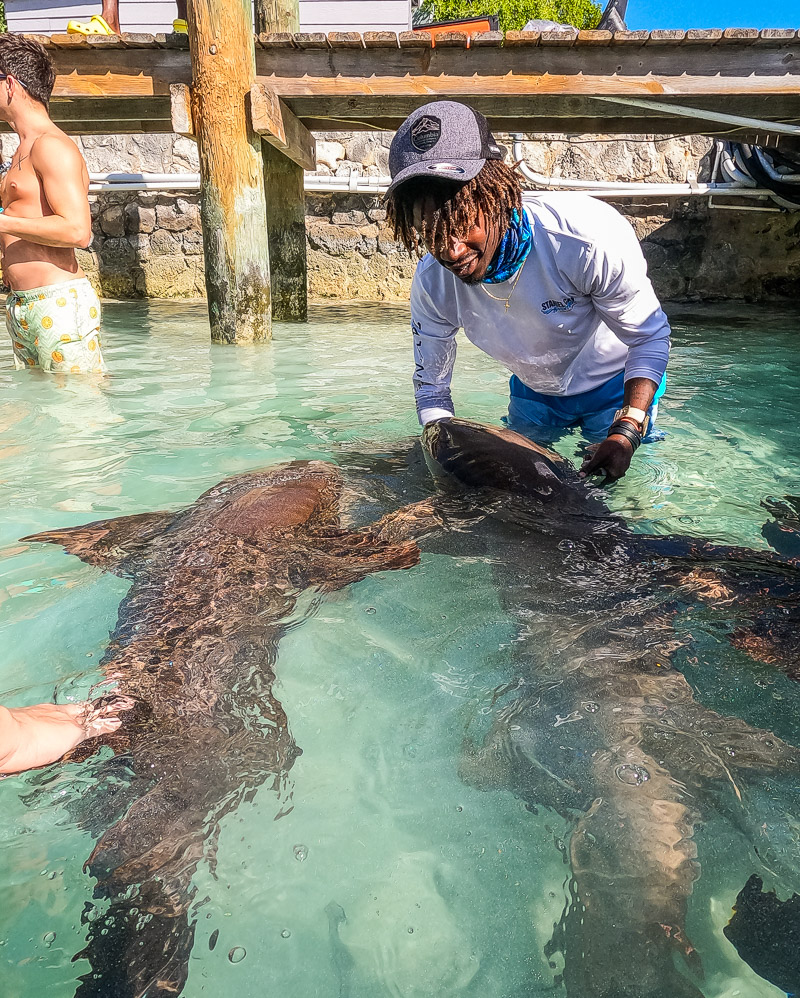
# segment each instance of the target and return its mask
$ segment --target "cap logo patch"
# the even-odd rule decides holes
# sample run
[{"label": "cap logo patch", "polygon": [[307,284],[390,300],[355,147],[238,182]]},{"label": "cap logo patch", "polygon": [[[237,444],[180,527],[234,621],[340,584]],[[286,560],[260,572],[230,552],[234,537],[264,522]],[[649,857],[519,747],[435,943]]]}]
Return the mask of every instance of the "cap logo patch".
[{"label": "cap logo patch", "polygon": [[435,146],[441,137],[441,121],[438,117],[427,115],[424,116],[412,126],[410,133],[410,140],[414,148],[421,152],[426,152]]}]

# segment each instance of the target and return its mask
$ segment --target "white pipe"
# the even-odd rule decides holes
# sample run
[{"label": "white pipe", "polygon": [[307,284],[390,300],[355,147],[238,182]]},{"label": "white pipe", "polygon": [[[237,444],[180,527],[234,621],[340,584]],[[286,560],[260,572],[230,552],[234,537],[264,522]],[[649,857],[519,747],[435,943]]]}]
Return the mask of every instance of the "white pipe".
[{"label": "white pipe", "polygon": [[[520,170],[527,178],[541,187],[551,186],[558,188],[554,193],[581,190],[601,198],[689,196],[705,195],[765,198],[771,196],[769,191],[752,186],[752,179],[746,187],[740,183],[705,184],[612,182],[575,180],[560,178],[550,178],[537,174],[521,161]],[[157,174],[91,173],[90,178],[90,193],[112,193],[116,191],[196,191],[200,189],[200,174]],[[304,185],[308,192],[344,192],[379,195],[386,191],[391,181],[388,176],[364,177],[354,173],[344,177],[324,176],[306,174]],[[514,157],[521,160],[521,149],[515,141]]]},{"label": "white pipe", "polygon": [[800,126],[777,122],[682,106],[659,102],[626,97],[615,97],[593,94],[591,98],[620,105],[631,106],[668,113],[678,116],[723,123],[766,131],[773,133],[800,136]]}]

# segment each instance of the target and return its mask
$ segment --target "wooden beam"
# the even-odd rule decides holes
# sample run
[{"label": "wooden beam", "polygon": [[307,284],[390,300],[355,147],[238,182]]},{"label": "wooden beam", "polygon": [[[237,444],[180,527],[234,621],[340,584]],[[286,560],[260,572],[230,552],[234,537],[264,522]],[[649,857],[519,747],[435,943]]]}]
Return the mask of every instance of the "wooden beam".
[{"label": "wooden beam", "polygon": [[302,166],[288,157],[264,138],[262,149],[267,210],[267,224],[271,270],[272,315],[274,320],[293,321],[305,321],[307,317],[307,257],[305,215],[304,172]]},{"label": "wooden beam", "polygon": [[176,134],[196,139],[196,135],[193,123],[190,88],[184,84],[171,84],[170,89],[171,130]]},{"label": "wooden beam", "polygon": [[303,169],[311,171],[316,170],[316,141],[314,137],[287,106],[279,98],[272,89],[257,81],[252,86],[250,92],[250,112],[253,129],[256,133]]},{"label": "wooden beam", "polygon": [[253,83],[255,68],[254,41],[249,0],[188,0],[189,41],[193,66],[192,117],[197,132],[201,179],[201,205],[206,285],[212,339],[234,344],[266,339],[271,335],[270,279],[261,140],[253,131],[246,113],[245,99]]}]

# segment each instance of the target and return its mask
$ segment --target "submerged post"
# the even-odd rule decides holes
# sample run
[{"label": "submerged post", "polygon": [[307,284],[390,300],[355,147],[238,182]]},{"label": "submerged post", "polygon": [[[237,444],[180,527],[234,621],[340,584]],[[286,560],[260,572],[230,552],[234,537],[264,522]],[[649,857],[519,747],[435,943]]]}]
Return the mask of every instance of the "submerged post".
[{"label": "submerged post", "polygon": [[260,135],[254,134],[247,112],[247,98],[255,77],[254,37],[249,0],[188,0],[189,40],[193,71],[192,112],[194,128],[197,135],[201,178],[201,212],[205,261],[205,275],[212,339],[234,343],[267,339],[271,334],[269,257]]}]

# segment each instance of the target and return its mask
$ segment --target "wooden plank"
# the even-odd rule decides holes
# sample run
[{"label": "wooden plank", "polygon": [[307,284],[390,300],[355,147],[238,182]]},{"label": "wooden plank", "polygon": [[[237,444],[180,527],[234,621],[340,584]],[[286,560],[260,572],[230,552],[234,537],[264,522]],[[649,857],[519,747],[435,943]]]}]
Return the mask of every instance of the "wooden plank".
[{"label": "wooden plank", "polygon": [[196,139],[196,134],[193,122],[190,88],[184,84],[171,84],[170,92],[171,130],[176,134]]},{"label": "wooden plank", "polygon": [[712,44],[718,42],[722,37],[722,29],[688,29],[683,44]]},{"label": "wooden plank", "polygon": [[778,94],[794,95],[800,104],[800,92],[797,78],[774,76],[765,77],[669,76],[623,77],[583,75],[567,76],[556,74],[519,74],[491,77],[443,75],[421,75],[414,77],[380,76],[360,77],[352,76],[284,78],[266,77],[261,81],[270,84],[282,98],[329,96],[343,99],[363,95],[373,99],[394,96],[436,99],[459,99],[474,95],[495,96],[499,107],[505,98],[554,94],[633,96],[657,98],[664,95],[689,97],[710,94],[732,97],[737,95]]},{"label": "wooden plank", "polygon": [[90,120],[104,122],[109,133],[113,133],[115,124],[130,120],[139,120],[152,119],[165,120],[169,123],[165,131],[170,131],[171,109],[170,97],[158,96],[148,96],[140,98],[114,97],[66,99],[53,99],[50,103],[50,117],[61,125],[73,121]]},{"label": "wooden plank", "polygon": [[88,43],[85,36],[78,34],[52,34],[50,37],[50,44],[56,48],[63,49],[88,48]]},{"label": "wooden plank", "polygon": [[638,30],[634,31],[618,31],[613,33],[612,42],[612,46],[626,47],[631,46],[637,46],[645,44],[649,37],[649,32],[645,30]]},{"label": "wooden plank", "polygon": [[364,47],[361,34],[357,32],[341,31],[329,32],[327,37],[331,48],[350,48],[361,49]]},{"label": "wooden plank", "polygon": [[798,31],[794,29],[762,29],[759,33],[759,40],[761,44],[769,44],[778,43],[782,44],[796,40],[798,37]]},{"label": "wooden plank", "polygon": [[509,31],[505,33],[504,48],[515,48],[522,47],[526,48],[535,47],[539,45],[541,38],[541,32],[535,31]]},{"label": "wooden plank", "polygon": [[270,32],[266,33],[258,33],[257,40],[260,48],[268,50],[279,48],[286,49],[295,49],[293,33],[287,32]]},{"label": "wooden plank", "polygon": [[570,47],[575,45],[578,35],[577,29],[573,29],[571,32],[563,31],[542,31],[540,43],[543,46]]},{"label": "wooden plank", "polygon": [[272,315],[274,320],[289,321],[306,321],[308,312],[307,291],[307,251],[305,221],[304,169],[266,141],[262,141],[262,151],[265,191],[267,203],[267,226],[270,259]]},{"label": "wooden plank", "polygon": [[468,32],[454,31],[440,32],[435,38],[434,43],[435,47],[461,49],[466,50],[469,46],[470,37]]},{"label": "wooden plank", "polygon": [[646,43],[648,46],[653,45],[677,44],[683,41],[686,35],[685,31],[679,30],[655,29],[651,31]]},{"label": "wooden plank", "polygon": [[37,33],[25,33],[25,37],[33,41],[37,42],[45,48],[51,47],[52,43],[51,36]]},{"label": "wooden plank", "polygon": [[502,32],[498,31],[488,31],[486,32],[479,32],[472,35],[471,40],[471,47],[497,48],[502,47],[504,40],[504,36]]},{"label": "wooden plank", "polygon": [[115,34],[111,35],[91,35],[86,37],[87,45],[92,48],[118,49],[126,47],[121,36]]},{"label": "wooden plank", "polygon": [[329,49],[329,43],[326,34],[318,32],[310,33],[301,32],[294,35],[294,43],[297,48],[302,49]]},{"label": "wooden plank", "polygon": [[285,104],[278,97],[272,89],[256,81],[252,86],[250,92],[250,115],[254,131],[305,170],[312,171],[316,169],[316,139]]},{"label": "wooden plank", "polygon": [[423,50],[432,48],[432,38],[429,33],[422,31],[405,31],[399,33],[398,38],[399,48],[404,49]]},{"label": "wooden plank", "polygon": [[149,48],[158,47],[154,35],[149,33],[144,33],[124,32],[122,38],[126,48]]},{"label": "wooden plank", "polygon": [[386,48],[395,49],[399,48],[398,36],[396,32],[382,31],[366,31],[363,35],[363,40],[365,48]]},{"label": "wooden plank", "polygon": [[722,35],[721,44],[736,43],[743,43],[756,41],[759,37],[759,33],[758,29],[746,28],[728,28],[723,30]]},{"label": "wooden plank", "polygon": [[188,21],[193,73],[191,117],[197,133],[201,180],[201,212],[205,266],[205,279],[212,339],[229,343],[253,342],[271,337],[270,276],[261,140],[253,131],[244,102],[254,80],[255,64],[254,36],[249,0],[188,0]]},{"label": "wooden plank", "polygon": [[579,46],[606,46],[610,44],[613,37],[613,32],[606,30],[579,30],[576,44]]},{"label": "wooden plank", "polygon": [[[186,33],[173,32],[165,35],[163,45],[168,49],[189,51],[189,39]],[[251,47],[253,43],[251,40]]]}]

